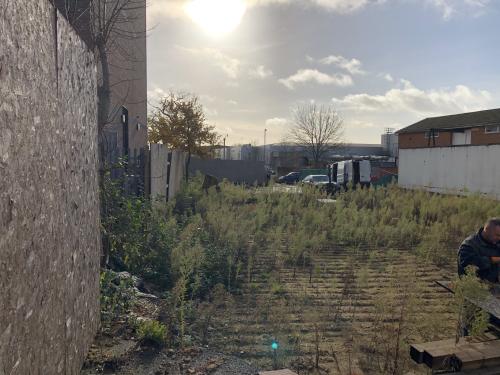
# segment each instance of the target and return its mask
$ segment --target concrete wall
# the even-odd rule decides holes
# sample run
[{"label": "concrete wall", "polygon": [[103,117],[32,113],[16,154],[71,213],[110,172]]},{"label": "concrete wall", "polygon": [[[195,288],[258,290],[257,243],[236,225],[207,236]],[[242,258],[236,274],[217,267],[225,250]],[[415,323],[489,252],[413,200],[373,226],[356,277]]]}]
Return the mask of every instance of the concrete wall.
[{"label": "concrete wall", "polygon": [[187,157],[187,154],[181,151],[173,151],[172,153],[170,167],[170,172],[168,188],[168,200],[172,199],[177,193],[180,189],[183,181],[185,177],[185,169]]},{"label": "concrete wall", "polygon": [[78,374],[99,323],[99,264],[100,244],[97,169],[97,145],[96,70],[93,56],[62,17],[58,15],[47,0],[24,0],[0,2],[0,202],[0,375],[27,375]]},{"label": "concrete wall", "polygon": [[225,178],[232,182],[242,184],[249,184],[251,185],[255,183],[262,184],[266,183],[266,172],[263,161],[257,162],[252,161],[230,160],[207,160],[192,158],[189,169],[189,173],[193,175],[198,171],[204,174],[209,174],[214,176],[221,180]]},{"label": "concrete wall", "polygon": [[424,188],[431,191],[447,193],[479,192],[500,198],[500,145],[493,145],[489,146],[463,146],[435,148],[407,149],[400,149],[399,160],[399,185],[408,188]]},{"label": "concrete wall", "polygon": [[151,199],[155,200],[161,197],[166,197],[167,193],[167,189],[168,163],[168,149],[162,144],[150,144],[151,180],[150,189]]}]

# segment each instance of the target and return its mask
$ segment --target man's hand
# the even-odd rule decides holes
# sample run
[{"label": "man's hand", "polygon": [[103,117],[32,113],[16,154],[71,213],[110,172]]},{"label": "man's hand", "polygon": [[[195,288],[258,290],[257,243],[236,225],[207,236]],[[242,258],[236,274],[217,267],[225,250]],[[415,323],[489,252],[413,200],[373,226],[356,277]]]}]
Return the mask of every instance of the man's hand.
[{"label": "man's hand", "polygon": [[492,263],[496,264],[500,263],[500,256],[494,256],[490,257]]}]

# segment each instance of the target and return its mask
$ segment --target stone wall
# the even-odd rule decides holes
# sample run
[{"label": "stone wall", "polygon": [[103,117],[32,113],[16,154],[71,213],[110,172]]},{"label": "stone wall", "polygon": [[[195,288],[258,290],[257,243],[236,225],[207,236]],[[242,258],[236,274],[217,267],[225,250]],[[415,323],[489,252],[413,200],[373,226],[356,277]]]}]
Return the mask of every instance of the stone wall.
[{"label": "stone wall", "polygon": [[100,247],[97,166],[97,143],[96,71],[94,58],[64,19],[57,13],[47,0],[1,0],[0,5],[0,282],[0,375],[51,374],[78,374],[99,323],[99,261]]}]

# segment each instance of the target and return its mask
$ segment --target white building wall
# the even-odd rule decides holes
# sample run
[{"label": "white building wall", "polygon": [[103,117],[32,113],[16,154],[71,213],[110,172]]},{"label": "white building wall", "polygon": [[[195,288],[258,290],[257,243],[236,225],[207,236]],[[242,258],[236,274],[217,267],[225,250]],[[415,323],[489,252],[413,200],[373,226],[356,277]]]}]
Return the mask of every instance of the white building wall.
[{"label": "white building wall", "polygon": [[500,145],[492,145],[488,146],[467,146],[426,148],[416,149],[399,149],[399,186],[407,188],[423,188],[431,191],[445,193],[483,193],[500,199]]}]

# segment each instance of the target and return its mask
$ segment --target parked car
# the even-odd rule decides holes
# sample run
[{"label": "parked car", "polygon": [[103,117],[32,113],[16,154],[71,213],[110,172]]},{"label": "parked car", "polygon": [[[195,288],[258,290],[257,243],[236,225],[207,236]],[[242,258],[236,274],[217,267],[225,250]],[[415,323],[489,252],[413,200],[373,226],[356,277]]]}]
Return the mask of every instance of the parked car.
[{"label": "parked car", "polygon": [[316,186],[327,184],[330,182],[329,177],[326,175],[307,175],[302,181],[302,183],[306,184],[310,184]]},{"label": "parked car", "polygon": [[316,187],[322,190],[322,191],[326,191],[329,194],[334,194],[337,190],[337,184],[334,182],[329,180],[331,179],[326,175],[310,175],[305,177],[302,181],[303,184],[308,184]]},{"label": "parked car", "polygon": [[291,172],[286,175],[279,177],[277,181],[278,183],[293,184],[297,183],[299,181],[300,173],[301,172]]}]

